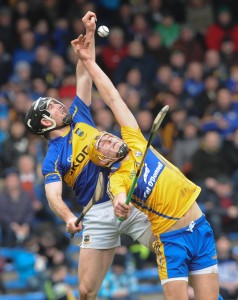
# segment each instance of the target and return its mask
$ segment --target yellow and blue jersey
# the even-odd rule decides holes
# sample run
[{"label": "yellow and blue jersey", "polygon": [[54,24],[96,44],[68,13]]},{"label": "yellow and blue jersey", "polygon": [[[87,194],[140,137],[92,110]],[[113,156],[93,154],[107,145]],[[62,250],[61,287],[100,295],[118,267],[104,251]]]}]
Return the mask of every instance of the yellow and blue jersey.
[{"label": "yellow and blue jersey", "polygon": [[[78,200],[78,204],[85,206],[93,196],[95,191],[100,171],[102,172],[104,177],[104,183],[108,182],[108,176],[109,170],[95,165],[89,160],[87,149],[88,144],[93,134],[98,131],[95,125],[90,112],[90,107],[85,104],[80,98],[76,96],[70,108],[70,112],[72,116],[72,122],[69,129],[62,135],[49,141],[47,153],[43,163],[42,170],[45,180],[45,185],[52,182],[63,181],[67,183],[69,187],[73,188]],[[102,195],[102,200],[97,203],[100,203],[109,200],[105,188]]]},{"label": "yellow and blue jersey", "polygon": [[[185,177],[181,171],[169,162],[161,155],[151,147],[147,153],[142,171],[133,194],[131,202],[140,210],[147,214],[148,218],[151,223],[154,234],[158,235],[164,232],[180,219],[190,208],[198,196],[201,189],[196,185]],[[139,129],[127,127],[122,127],[121,132],[123,140],[127,143],[130,150],[130,159],[121,162],[113,166],[108,185],[108,193],[111,199],[112,199],[120,193],[124,192],[128,195],[133,180],[146,148],[147,142]]]}]

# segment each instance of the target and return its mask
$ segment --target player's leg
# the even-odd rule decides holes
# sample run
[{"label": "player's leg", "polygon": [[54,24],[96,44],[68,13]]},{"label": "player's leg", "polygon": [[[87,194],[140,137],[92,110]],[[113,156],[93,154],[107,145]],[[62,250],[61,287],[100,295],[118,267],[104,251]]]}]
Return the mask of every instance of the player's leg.
[{"label": "player's leg", "polygon": [[97,298],[97,294],[99,290],[103,280],[108,270],[111,265],[115,248],[106,250],[102,250],[82,248],[80,251],[79,260],[79,266],[78,270],[79,278],[79,286],[80,300],[94,300]]},{"label": "player's leg", "polygon": [[124,221],[120,222],[117,218],[115,219],[118,227],[118,231],[121,233],[129,235],[135,242],[136,240],[141,244],[152,249],[153,251],[152,244],[155,238],[151,229],[151,226],[146,215],[134,207],[132,207],[132,210],[130,215],[128,219]]},{"label": "player's leg", "polygon": [[182,280],[178,278],[178,280],[174,280],[168,281],[167,282],[163,281],[162,287],[165,300],[188,300],[188,285],[187,278],[184,278],[184,280]]},{"label": "player's leg", "polygon": [[83,222],[83,235],[79,260],[79,280],[80,300],[95,300],[100,287],[103,280],[112,262],[114,251],[116,247],[120,245],[120,237],[115,222],[115,218],[112,205],[110,201],[103,203],[94,205],[85,216]]},{"label": "player's leg", "polygon": [[219,289],[218,270],[217,261],[216,246],[214,238],[213,232],[209,223],[205,219],[202,225],[198,228],[197,232],[196,247],[196,257],[191,262],[190,266],[189,279],[192,286],[194,290],[195,298],[197,300],[207,300],[205,299],[213,300],[217,300],[219,296]]},{"label": "player's leg", "polygon": [[190,275],[190,283],[194,290],[195,298],[197,300],[208,300],[206,299],[213,300],[217,300],[219,296],[219,288],[218,273],[212,273],[208,274]]}]

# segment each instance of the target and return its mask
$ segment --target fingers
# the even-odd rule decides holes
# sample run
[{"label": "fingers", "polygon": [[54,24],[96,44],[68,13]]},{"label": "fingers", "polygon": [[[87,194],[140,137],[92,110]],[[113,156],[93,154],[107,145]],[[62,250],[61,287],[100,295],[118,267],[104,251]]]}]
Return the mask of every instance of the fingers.
[{"label": "fingers", "polygon": [[96,14],[94,12],[88,11],[84,17],[82,19],[84,25],[87,30],[95,30],[96,27],[95,22],[97,21]]},{"label": "fingers", "polygon": [[80,232],[82,229],[82,225],[81,221],[78,225],[75,225],[75,220],[76,222],[77,218],[72,218],[68,220],[66,224],[66,231],[72,234],[77,233],[75,232]]},{"label": "fingers", "polygon": [[94,12],[90,11],[88,11],[82,19],[83,22],[86,22],[92,19],[93,17],[94,19],[94,23],[96,20],[96,14]]},{"label": "fingers", "polygon": [[130,207],[130,206],[125,203],[118,202],[114,209],[115,215],[118,217],[122,217],[120,218],[127,219],[129,217],[131,208]]}]

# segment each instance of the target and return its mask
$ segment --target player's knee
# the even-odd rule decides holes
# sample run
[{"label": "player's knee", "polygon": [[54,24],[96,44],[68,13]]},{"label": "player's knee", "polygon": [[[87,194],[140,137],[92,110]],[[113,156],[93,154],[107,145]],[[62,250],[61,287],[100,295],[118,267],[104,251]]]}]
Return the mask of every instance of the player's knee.
[{"label": "player's knee", "polygon": [[97,293],[97,289],[96,291],[95,287],[91,286],[92,287],[87,286],[83,283],[82,282],[79,286],[79,289],[80,299],[88,299],[90,296],[90,299],[93,299],[94,296],[96,300]]}]

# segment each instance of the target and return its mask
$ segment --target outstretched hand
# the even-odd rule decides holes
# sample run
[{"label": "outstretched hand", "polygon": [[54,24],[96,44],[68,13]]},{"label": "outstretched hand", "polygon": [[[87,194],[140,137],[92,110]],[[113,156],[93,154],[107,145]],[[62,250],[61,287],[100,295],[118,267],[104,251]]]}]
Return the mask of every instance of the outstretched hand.
[{"label": "outstretched hand", "polygon": [[90,11],[88,11],[82,19],[82,21],[86,29],[86,35],[80,34],[79,37],[71,41],[71,44],[75,53],[78,55],[81,60],[88,59],[92,58],[94,54],[92,52],[92,48],[91,50],[89,46],[92,41],[93,41],[96,28],[96,14]]},{"label": "outstretched hand", "polygon": [[82,21],[86,29],[86,31],[91,31],[95,32],[96,28],[96,20],[97,22],[96,14],[90,11],[88,11],[82,19]]},{"label": "outstretched hand", "polygon": [[91,59],[92,57],[92,52],[89,46],[93,36],[94,32],[90,32],[86,34],[88,35],[83,35],[81,34],[78,38],[71,41],[71,44],[74,50],[74,52],[78,55],[81,60]]}]

